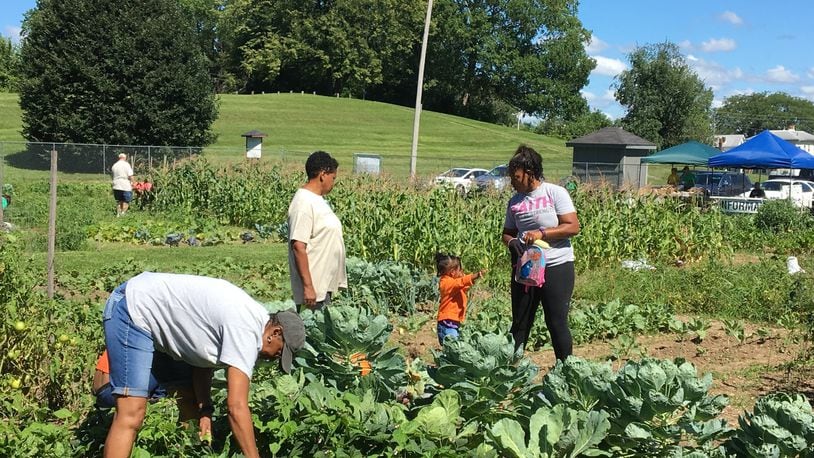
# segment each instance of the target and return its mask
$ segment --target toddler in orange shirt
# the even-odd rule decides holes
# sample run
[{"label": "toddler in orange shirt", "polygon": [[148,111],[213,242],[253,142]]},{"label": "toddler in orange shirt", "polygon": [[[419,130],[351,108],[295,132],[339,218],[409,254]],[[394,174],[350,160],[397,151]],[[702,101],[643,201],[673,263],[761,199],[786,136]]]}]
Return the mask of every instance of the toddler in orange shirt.
[{"label": "toddler in orange shirt", "polygon": [[481,278],[485,273],[485,269],[472,274],[464,274],[460,257],[448,254],[436,253],[436,260],[437,273],[439,277],[440,303],[437,319],[437,331],[439,342],[442,346],[446,337],[458,338],[459,334],[458,330],[465,318],[467,303],[467,292],[477,278]]}]

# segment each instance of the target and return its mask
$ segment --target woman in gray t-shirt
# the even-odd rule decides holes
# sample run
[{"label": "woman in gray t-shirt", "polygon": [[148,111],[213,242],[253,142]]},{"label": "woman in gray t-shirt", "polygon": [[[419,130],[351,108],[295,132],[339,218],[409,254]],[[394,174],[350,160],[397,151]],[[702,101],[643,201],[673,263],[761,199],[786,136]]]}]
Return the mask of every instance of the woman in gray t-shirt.
[{"label": "woman in gray t-shirt", "polygon": [[[520,146],[510,161],[508,167],[508,173],[515,192],[507,206],[502,237],[511,253],[513,266],[511,280],[512,318],[511,332],[517,348],[525,347],[538,308],[541,303],[557,360],[565,360],[572,352],[572,340],[568,322],[568,313],[575,280],[574,253],[569,238],[579,233],[580,225],[574,205],[566,188],[542,181],[542,157],[532,147]],[[516,282],[514,273],[517,262],[524,249],[524,244],[532,244],[536,240],[544,240],[552,247],[544,251],[546,258],[545,283],[539,287],[526,286]]]}]

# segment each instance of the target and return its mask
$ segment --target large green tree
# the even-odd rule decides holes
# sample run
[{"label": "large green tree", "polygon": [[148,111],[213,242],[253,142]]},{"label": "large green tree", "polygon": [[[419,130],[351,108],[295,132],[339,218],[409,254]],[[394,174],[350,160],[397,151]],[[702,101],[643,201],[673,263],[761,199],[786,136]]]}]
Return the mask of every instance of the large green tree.
[{"label": "large green tree", "polygon": [[224,41],[222,37],[223,17],[225,9],[229,3],[229,0],[178,0],[185,15],[191,18],[196,37],[200,47],[207,61],[210,76],[216,93],[233,92],[237,87],[237,82],[232,74],[226,70],[227,58]]},{"label": "large green tree", "polygon": [[20,86],[20,103],[23,113],[23,134],[29,141],[200,146],[210,143],[214,139],[210,127],[217,115],[217,105],[207,67],[191,18],[176,1],[156,0],[38,0],[37,5],[27,16],[23,25],[25,36],[21,49],[22,79]]},{"label": "large green tree", "polygon": [[[342,0],[320,1],[282,0],[227,0],[220,25],[221,43],[229,58],[227,73],[233,75],[241,91],[316,91],[323,94],[341,93],[408,105],[413,104],[426,0]],[[424,104],[426,108],[492,121],[514,122],[517,110],[541,117],[571,120],[587,114],[587,104],[580,93],[596,63],[585,54],[584,44],[591,36],[577,19],[577,0],[435,0],[426,69]]]},{"label": "large green tree", "polygon": [[421,10],[417,0],[345,0],[323,1],[279,0],[232,0],[226,6],[222,26],[223,40],[230,55],[229,71],[243,82],[242,91],[316,91],[323,94],[350,93],[359,96],[385,83],[385,79],[405,72],[415,45],[420,37]]},{"label": "large green tree", "polygon": [[544,119],[555,118],[570,120],[587,113],[587,104],[580,93],[596,63],[584,52],[584,44],[591,37],[577,17],[578,2],[574,0],[541,1],[537,0],[438,0],[433,15],[434,28],[429,40],[426,107],[487,120],[514,119],[514,112],[521,111]]},{"label": "large green tree", "polygon": [[689,66],[676,44],[668,42],[637,47],[629,56],[630,68],[621,73],[614,84],[616,100],[628,110],[621,122],[623,128],[655,143],[661,147],[669,147],[692,139],[705,142],[711,138],[711,107],[713,96],[712,92]]},{"label": "large green tree", "polygon": [[596,110],[579,116],[572,120],[564,120],[560,118],[551,118],[542,120],[535,126],[534,131],[539,134],[556,137],[568,140],[576,138],[606,127],[612,126],[613,122],[609,117],[600,111]]},{"label": "large green tree", "polygon": [[716,133],[725,134],[743,134],[750,137],[766,129],[785,129],[793,124],[798,129],[814,133],[814,103],[808,100],[780,92],[774,93],[763,92],[746,95],[737,95],[726,98],[721,107],[715,110],[715,117]]},{"label": "large green tree", "polygon": [[13,92],[17,90],[19,78],[19,48],[10,38],[0,37],[0,92]]}]

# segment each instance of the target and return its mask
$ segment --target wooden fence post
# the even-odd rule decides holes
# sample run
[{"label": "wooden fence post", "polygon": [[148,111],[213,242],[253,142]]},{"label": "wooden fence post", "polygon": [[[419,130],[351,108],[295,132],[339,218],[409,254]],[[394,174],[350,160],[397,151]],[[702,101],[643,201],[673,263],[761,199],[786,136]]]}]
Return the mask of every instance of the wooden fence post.
[{"label": "wooden fence post", "polygon": [[58,158],[55,144],[52,144],[51,157],[50,180],[49,216],[48,237],[47,268],[47,294],[49,299],[53,299],[55,286],[54,262],[55,254],[56,222],[57,196],[57,162]]}]

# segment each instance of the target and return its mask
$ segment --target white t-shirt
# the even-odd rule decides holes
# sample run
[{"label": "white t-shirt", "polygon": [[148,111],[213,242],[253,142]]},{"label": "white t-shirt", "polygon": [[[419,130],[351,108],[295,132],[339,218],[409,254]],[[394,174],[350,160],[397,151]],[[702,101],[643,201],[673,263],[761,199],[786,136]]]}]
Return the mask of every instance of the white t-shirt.
[{"label": "white t-shirt", "polygon": [[132,190],[132,185],[130,179],[134,174],[133,170],[129,163],[125,160],[120,160],[111,167],[113,179],[112,184],[112,190],[117,190],[131,192]]},{"label": "white t-shirt", "polygon": [[[515,193],[508,203],[504,223],[504,228],[517,231],[518,237],[522,237],[523,233],[544,228],[553,228],[559,225],[558,215],[562,215],[576,212],[573,202],[567,190],[563,187],[546,182],[542,182],[537,188],[528,194],[520,193]],[[554,266],[571,261],[575,259],[570,239],[560,239],[558,240],[548,240],[552,249],[546,250],[546,264]]]},{"label": "white t-shirt", "polygon": [[[310,272],[316,295],[316,302],[324,300],[328,292],[336,293],[338,289],[347,287],[346,256],[341,222],[323,197],[301,187],[295,194],[288,209],[289,240],[305,243]],[[300,304],[304,303],[303,292],[303,283],[296,266],[293,248],[289,242],[289,263],[291,286],[295,303]]]},{"label": "white t-shirt", "polygon": [[151,334],[156,350],[196,367],[206,368],[232,366],[242,371],[250,378],[259,353],[262,347],[262,334],[270,316],[265,308],[241,289],[224,280],[200,276],[145,272],[127,281],[125,292],[128,310],[135,325]]}]

